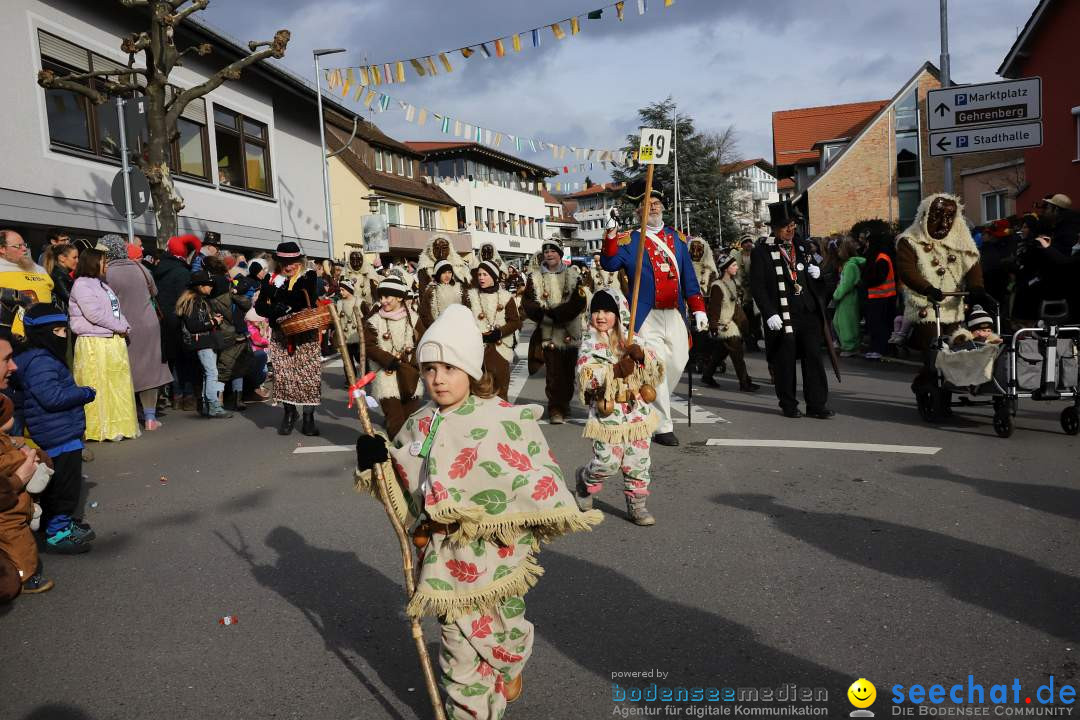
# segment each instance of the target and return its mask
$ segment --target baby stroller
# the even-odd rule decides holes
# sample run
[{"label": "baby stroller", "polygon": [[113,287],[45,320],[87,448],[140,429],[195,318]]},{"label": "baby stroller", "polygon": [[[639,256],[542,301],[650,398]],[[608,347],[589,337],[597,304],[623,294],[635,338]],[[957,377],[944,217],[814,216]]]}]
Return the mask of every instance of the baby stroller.
[{"label": "baby stroller", "polygon": [[[1072,400],[1060,415],[1061,428],[1069,435],[1080,434],[1080,393],[1078,389],[1078,348],[1080,344],[1080,327],[1053,324],[1067,316],[1062,312],[1049,316],[1039,327],[1021,328],[997,345],[986,344],[964,349],[953,349],[942,335],[940,319],[937,324],[937,337],[927,355],[927,374],[935,379],[931,386],[913,388],[920,416],[927,422],[935,422],[950,415],[953,407],[986,405],[994,408],[993,428],[998,436],[1006,438],[1013,434],[1015,417],[1021,398],[1037,401]],[[1000,315],[995,313],[995,331],[1000,334]],[[960,296],[964,293],[949,293],[948,296]]]}]

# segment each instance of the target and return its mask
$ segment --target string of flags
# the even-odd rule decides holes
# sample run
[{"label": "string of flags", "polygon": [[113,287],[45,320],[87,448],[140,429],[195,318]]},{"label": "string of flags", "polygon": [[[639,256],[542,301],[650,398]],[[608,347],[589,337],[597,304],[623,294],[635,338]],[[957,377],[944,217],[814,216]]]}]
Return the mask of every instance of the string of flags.
[{"label": "string of flags", "polygon": [[[549,31],[556,42],[579,34],[582,30],[582,20],[589,21],[601,20],[605,12],[614,11],[619,22],[624,22],[626,1],[620,0],[580,15],[553,22],[498,38],[453,49],[435,52],[424,56],[373,64],[339,68],[332,71],[339,73],[347,96],[352,86],[376,86],[406,82],[409,66],[418,77],[436,77],[441,69],[443,73],[452,73],[454,68],[451,57],[458,52],[464,60],[472,57],[489,58],[504,58],[509,52],[520,53],[527,44],[535,48],[541,47],[543,38]],[[648,8],[648,0],[636,0],[638,15],[646,15]],[[665,8],[673,5],[676,0],[653,0],[662,3]]]},{"label": "string of flags", "polygon": [[[609,150],[562,145],[531,137],[491,129],[418,106],[365,86],[358,86],[354,99],[366,108],[386,112],[394,108],[402,111],[407,122],[425,126],[430,121],[444,134],[467,141],[519,152],[550,153],[554,170],[560,175],[626,166],[635,159],[624,150]],[[329,70],[326,77],[328,89],[342,92],[346,99],[352,89],[345,83],[340,70]]]}]

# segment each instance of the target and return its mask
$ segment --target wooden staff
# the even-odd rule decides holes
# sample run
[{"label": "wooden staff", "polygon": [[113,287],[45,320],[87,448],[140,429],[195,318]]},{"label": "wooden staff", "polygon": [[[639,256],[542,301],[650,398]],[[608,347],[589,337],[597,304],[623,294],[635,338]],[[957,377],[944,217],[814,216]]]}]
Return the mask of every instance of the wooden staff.
[{"label": "wooden staff", "polygon": [[[377,465],[371,469],[375,474],[379,497],[386,512],[399,542],[408,598],[412,598],[416,589],[411,546],[407,533],[390,504],[388,478],[383,474],[381,466]],[[415,618],[410,618],[411,633],[420,659],[421,667],[436,720],[446,720],[431,660],[427,650],[420,621]],[[336,344],[342,359],[350,391],[357,379],[344,337],[339,316],[335,307],[332,303],[329,308]],[[357,398],[358,417],[365,433],[374,434],[365,399]],[[362,324],[357,326],[360,336],[361,370],[366,366]]]},{"label": "wooden staff", "polygon": [[641,281],[641,274],[646,236],[646,231],[651,195],[654,168],[654,164],[649,164],[647,168],[644,195],[642,200],[641,223],[639,240],[634,277],[635,277],[630,311],[630,325],[628,334],[627,345],[633,342],[636,321],[636,317]]}]

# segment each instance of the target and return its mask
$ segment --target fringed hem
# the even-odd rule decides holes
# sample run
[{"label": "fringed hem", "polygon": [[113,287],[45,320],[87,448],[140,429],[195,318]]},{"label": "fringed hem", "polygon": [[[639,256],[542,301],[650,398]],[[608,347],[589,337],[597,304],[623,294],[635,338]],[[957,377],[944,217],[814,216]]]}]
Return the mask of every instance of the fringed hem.
[{"label": "fringed hem", "polygon": [[407,607],[407,612],[410,617],[417,618],[427,615],[445,617],[447,621],[452,622],[479,609],[496,608],[498,604],[509,598],[523,595],[536,584],[544,571],[531,554],[507,575],[481,589],[469,593],[435,592],[418,586]]},{"label": "fringed hem", "polygon": [[594,417],[590,417],[585,426],[582,437],[610,444],[626,443],[650,438],[659,425],[659,417],[657,413],[650,412],[644,421],[633,423],[627,422],[616,424],[606,424]]},{"label": "fringed hem", "polygon": [[514,513],[496,518],[489,515],[481,508],[448,508],[441,512],[430,507],[426,509],[429,518],[436,522],[447,524],[458,524],[458,529],[449,536],[454,544],[466,544],[480,538],[506,545],[514,544],[523,531],[531,531],[538,540],[548,542],[555,538],[574,532],[589,531],[603,520],[603,514],[597,510],[582,512],[575,507],[565,507],[542,512]]},{"label": "fringed hem", "polygon": [[736,338],[741,337],[741,333],[736,325],[732,322],[733,329],[728,331],[718,331],[717,338],[722,339]]},{"label": "fringed hem", "polygon": [[664,379],[664,365],[653,353],[647,352],[644,364],[635,366],[634,370],[628,377],[616,379],[614,375],[614,365],[607,362],[591,362],[583,365],[578,369],[579,383],[579,398],[584,405],[589,405],[585,397],[586,390],[602,389],[605,401],[618,402],[617,398],[621,393],[625,396],[632,393],[635,400],[639,399],[640,387],[645,384],[656,386]]},{"label": "fringed hem", "polygon": [[[391,461],[386,461],[380,466],[384,475],[388,479],[389,493],[389,502],[397,517],[403,524],[408,520],[409,514],[408,503],[402,491]],[[379,499],[378,485],[373,469],[354,471],[355,489],[359,492],[368,493]]]}]

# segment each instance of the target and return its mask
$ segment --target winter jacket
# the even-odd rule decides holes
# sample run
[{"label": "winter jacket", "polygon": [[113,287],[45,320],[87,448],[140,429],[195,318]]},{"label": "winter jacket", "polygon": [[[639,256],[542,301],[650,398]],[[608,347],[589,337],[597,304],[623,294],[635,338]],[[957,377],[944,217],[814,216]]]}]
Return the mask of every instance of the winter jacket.
[{"label": "winter jacket", "polygon": [[221,345],[220,334],[214,322],[212,309],[209,302],[204,297],[200,297],[195,300],[188,314],[182,318],[182,322],[192,337],[193,345],[190,349],[194,351],[205,349],[219,350]]},{"label": "winter jacket", "polygon": [[50,275],[53,281],[53,301],[55,305],[66,313],[68,307],[70,292],[73,284],[73,280],[67,271],[59,265],[55,265]]},{"label": "winter jacket", "polygon": [[18,390],[16,396],[21,402],[20,410],[25,427],[31,439],[48,453],[52,449],[82,438],[86,427],[84,405],[93,401],[96,394],[95,389],[77,385],[71,372],[65,364],[45,349],[34,348],[19,354],[15,359],[16,364],[15,383]]},{"label": "winter jacket", "polygon": [[221,315],[223,319],[218,329],[219,339],[218,365],[219,381],[224,382],[245,375],[252,356],[246,337],[246,324],[243,315],[251,306],[247,298],[232,294],[229,279],[215,276],[215,285],[208,302],[212,313]]},{"label": "winter jacket", "polygon": [[187,287],[190,280],[191,271],[187,263],[181,258],[174,255],[165,255],[153,270],[153,278],[158,291],[157,299],[163,316],[163,335],[165,343],[165,356],[170,362],[176,360],[183,352],[181,337],[180,323],[175,310],[176,303]]},{"label": "winter jacket", "polygon": [[107,338],[117,334],[125,334],[129,332],[130,326],[120,310],[119,300],[106,283],[98,278],[80,277],[75,280],[71,292],[69,303],[69,323],[71,330],[79,336],[103,337]]}]

